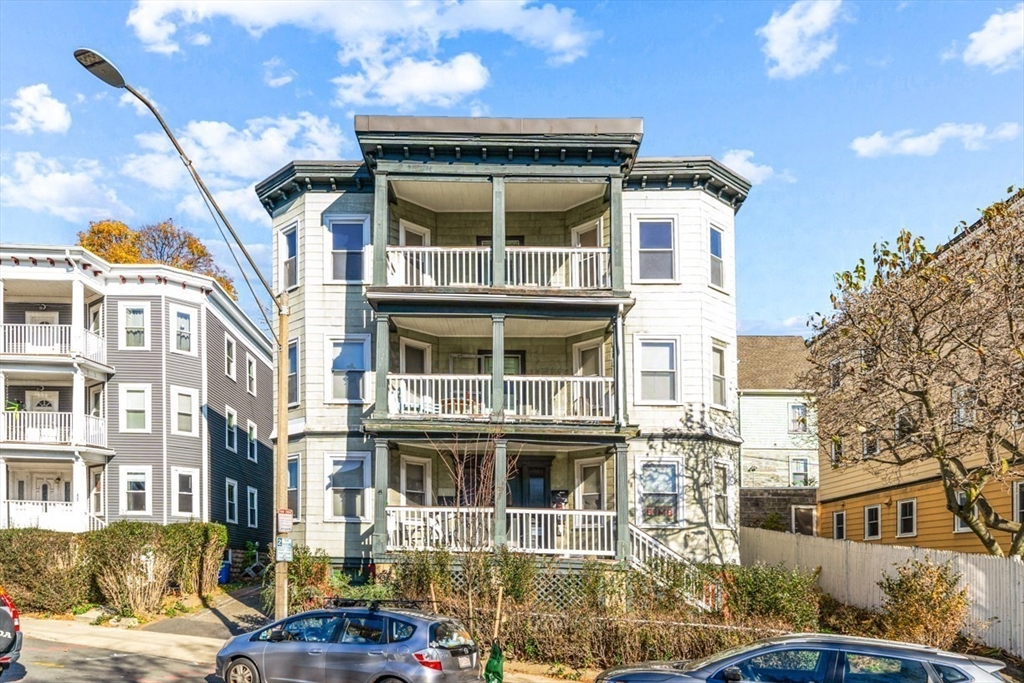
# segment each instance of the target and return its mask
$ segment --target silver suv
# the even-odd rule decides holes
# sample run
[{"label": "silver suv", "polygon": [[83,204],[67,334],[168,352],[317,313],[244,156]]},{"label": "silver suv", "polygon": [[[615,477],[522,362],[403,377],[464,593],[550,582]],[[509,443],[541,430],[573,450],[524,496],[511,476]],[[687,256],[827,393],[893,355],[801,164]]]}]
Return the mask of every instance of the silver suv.
[{"label": "silver suv", "polygon": [[410,607],[410,603],[338,601],[334,607],[294,615],[254,632],[234,637],[227,642],[217,655],[217,673],[228,683],[327,683],[335,681],[352,683],[480,683],[479,651],[467,630],[456,620]]}]

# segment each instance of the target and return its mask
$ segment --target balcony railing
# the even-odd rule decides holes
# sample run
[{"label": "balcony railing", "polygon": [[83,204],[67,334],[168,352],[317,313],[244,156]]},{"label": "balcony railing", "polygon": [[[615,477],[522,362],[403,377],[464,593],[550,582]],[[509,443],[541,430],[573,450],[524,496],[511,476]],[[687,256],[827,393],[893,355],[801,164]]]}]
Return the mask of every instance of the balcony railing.
[{"label": "balcony railing", "polygon": [[84,414],[80,415],[64,412],[21,411],[4,411],[0,441],[6,442],[55,445],[84,445],[100,447],[107,447],[106,421],[102,418]]},{"label": "balcony railing", "polygon": [[106,351],[105,340],[88,329],[82,328],[80,337],[74,334],[74,328],[70,325],[12,324],[3,324],[0,351],[9,355],[58,356],[82,355],[91,360],[101,363],[106,363]]},{"label": "balcony railing", "polygon": [[[569,556],[615,556],[616,519],[613,511],[513,508],[506,511],[507,544],[510,549],[521,552]],[[463,552],[490,549],[493,545],[494,508],[470,507],[412,507],[390,506],[386,508],[388,551],[431,550],[443,549],[454,552]]]},{"label": "balcony railing", "polygon": [[[604,289],[610,287],[610,250],[606,248],[560,247],[511,247],[506,247],[505,261],[506,283],[513,287],[568,289]],[[421,247],[387,246],[387,261],[388,285],[422,287],[487,287],[492,285],[491,247]]]},{"label": "balcony railing", "polygon": [[76,509],[76,504],[71,502],[25,501],[17,500],[7,501],[8,526],[12,528],[40,528],[54,531],[73,532],[82,532],[90,529],[90,521],[88,513],[83,509]]},{"label": "balcony railing", "polygon": [[[542,376],[518,375],[506,377],[504,381],[505,409],[506,419],[520,421],[555,421],[610,422],[614,419],[614,379],[609,377]],[[484,375],[427,375],[389,374],[388,379],[388,413],[393,416],[430,418],[479,419],[491,417],[491,377]]]}]

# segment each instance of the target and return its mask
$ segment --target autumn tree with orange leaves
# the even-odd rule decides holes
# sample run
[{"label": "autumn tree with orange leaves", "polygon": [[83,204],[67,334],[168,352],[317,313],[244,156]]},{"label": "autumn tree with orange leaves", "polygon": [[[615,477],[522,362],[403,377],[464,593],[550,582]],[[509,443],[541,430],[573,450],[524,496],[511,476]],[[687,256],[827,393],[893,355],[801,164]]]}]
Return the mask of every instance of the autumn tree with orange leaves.
[{"label": "autumn tree with orange leaves", "polygon": [[107,220],[90,223],[89,231],[78,232],[79,245],[112,263],[124,264],[137,263],[163,264],[208,276],[216,280],[233,299],[237,299],[237,293],[232,280],[223,269],[217,265],[208,249],[197,236],[188,230],[174,224],[172,218],[158,223],[144,226],[136,230],[119,221]]}]

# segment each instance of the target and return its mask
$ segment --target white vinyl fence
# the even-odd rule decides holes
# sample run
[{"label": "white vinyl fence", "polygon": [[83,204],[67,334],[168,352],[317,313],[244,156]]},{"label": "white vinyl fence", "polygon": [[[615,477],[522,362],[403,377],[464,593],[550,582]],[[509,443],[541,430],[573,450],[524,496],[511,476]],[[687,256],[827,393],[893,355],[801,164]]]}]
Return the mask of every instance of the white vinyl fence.
[{"label": "white vinyl fence", "polygon": [[782,564],[790,568],[821,569],[818,582],[822,589],[844,603],[864,608],[878,609],[882,602],[882,593],[877,583],[885,573],[895,574],[894,566],[915,558],[923,561],[926,557],[937,563],[952,562],[953,569],[961,575],[961,585],[966,586],[972,606],[967,635],[989,646],[1002,648],[1018,656],[1024,656],[1024,561],[977,554],[836,540],[750,528],[740,528],[740,562],[745,566],[760,562],[773,565]]}]

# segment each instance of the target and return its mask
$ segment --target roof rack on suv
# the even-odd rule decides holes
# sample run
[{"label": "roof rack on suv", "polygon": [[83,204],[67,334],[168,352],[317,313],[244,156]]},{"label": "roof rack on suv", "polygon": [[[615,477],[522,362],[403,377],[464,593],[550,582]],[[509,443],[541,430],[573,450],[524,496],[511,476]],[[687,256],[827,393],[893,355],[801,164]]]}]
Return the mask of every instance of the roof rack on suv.
[{"label": "roof rack on suv", "polygon": [[333,597],[324,599],[324,608],[366,607],[371,611],[378,611],[382,605],[395,608],[420,609],[423,601],[402,599],[358,599]]}]

